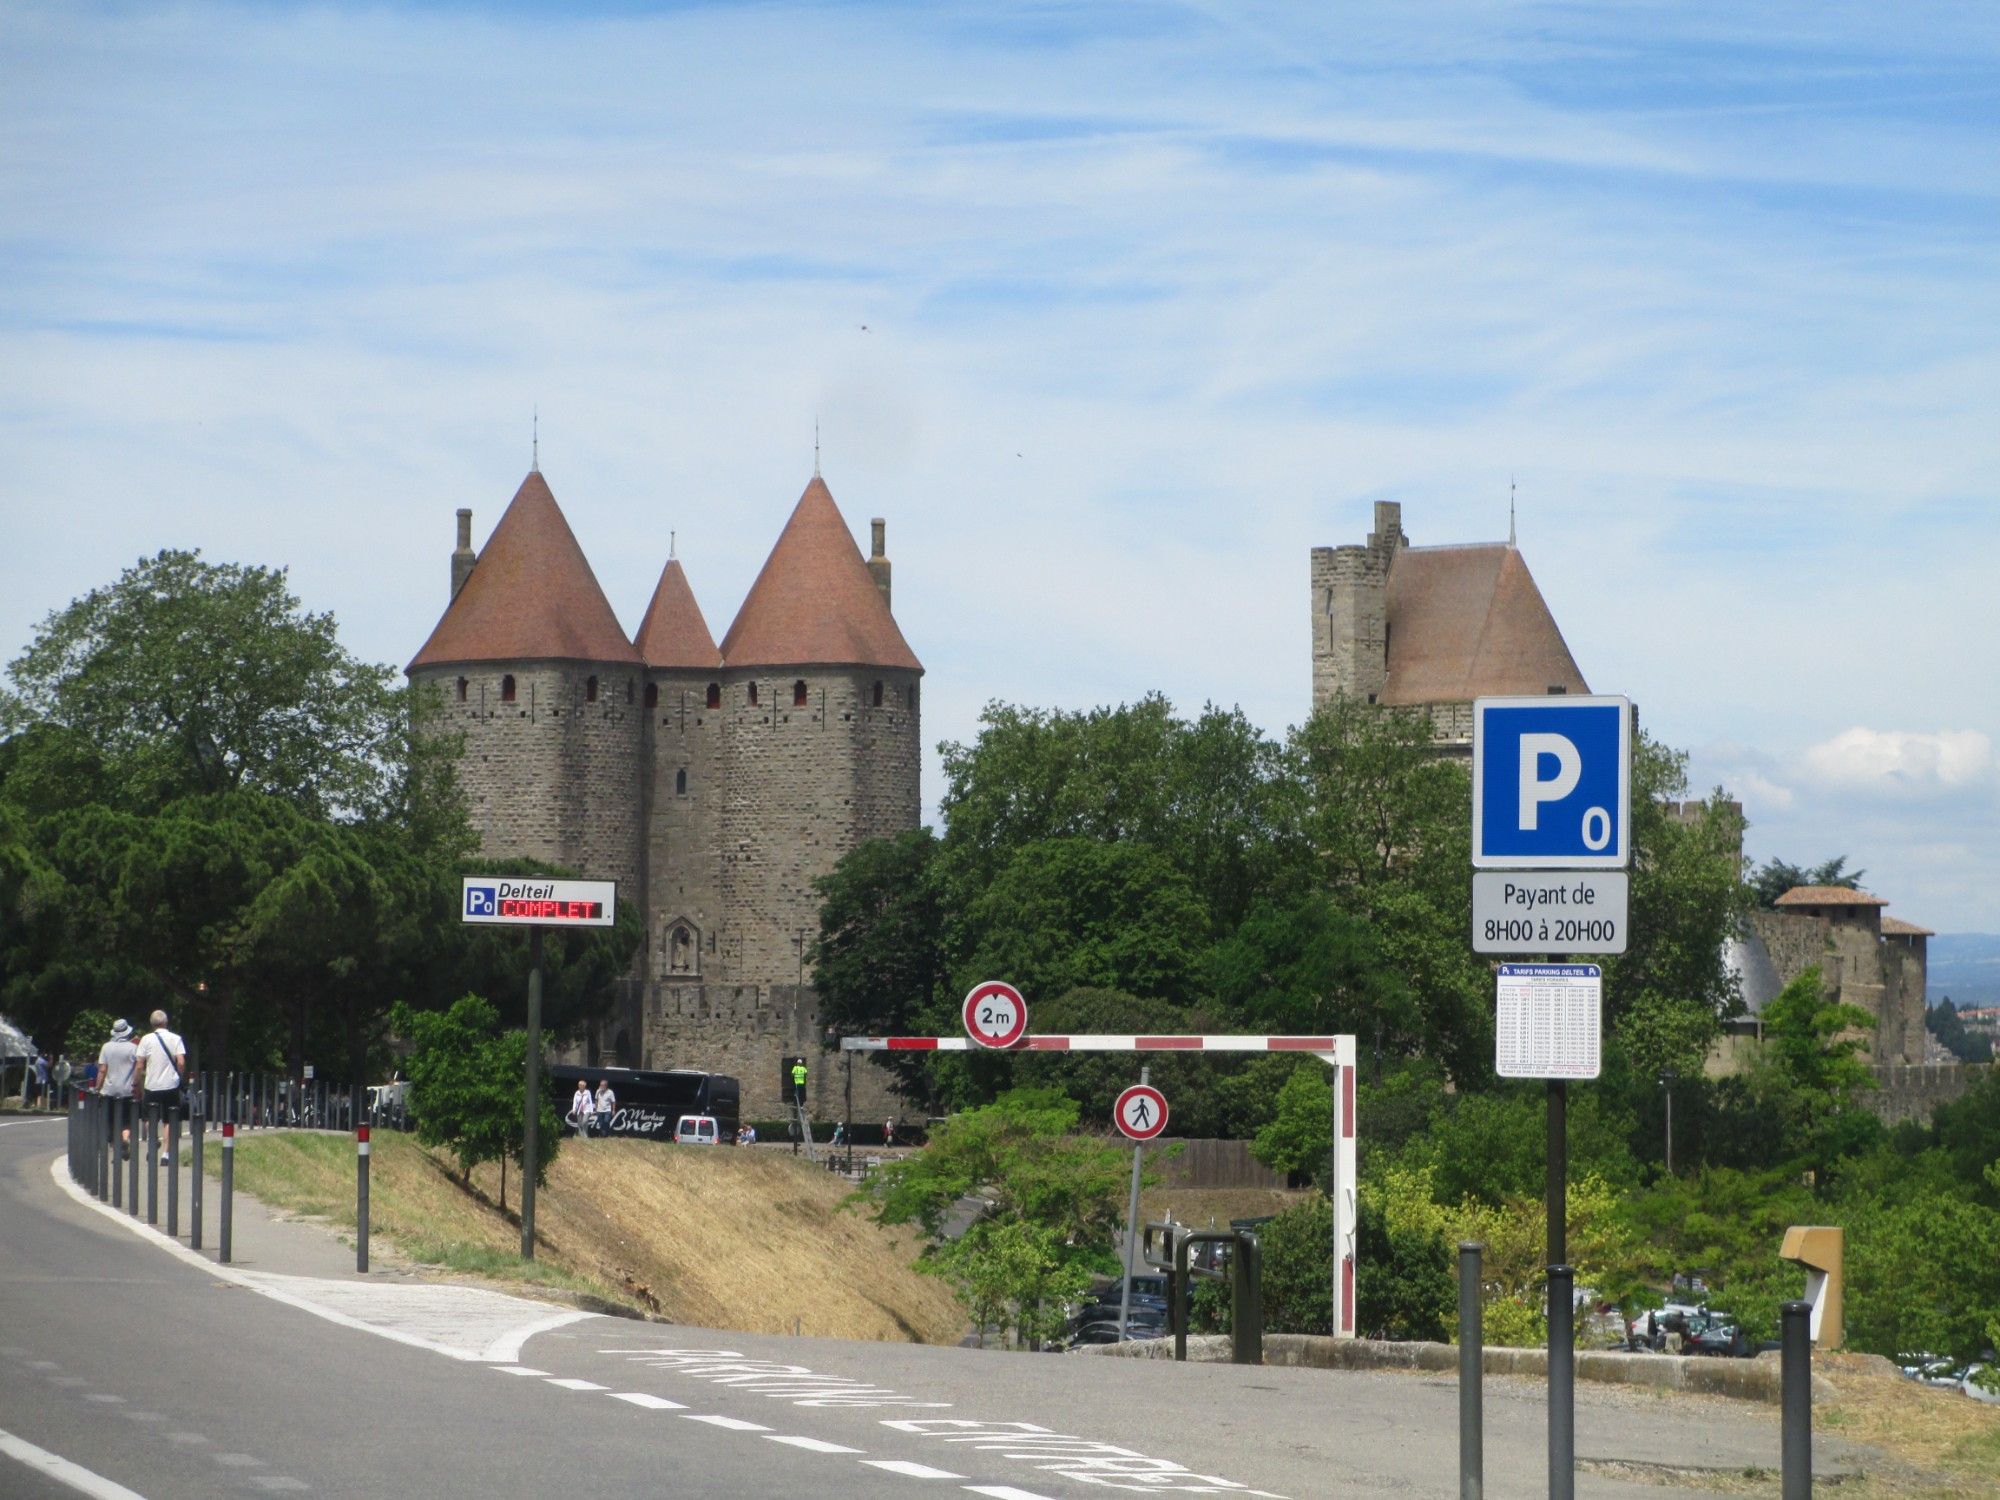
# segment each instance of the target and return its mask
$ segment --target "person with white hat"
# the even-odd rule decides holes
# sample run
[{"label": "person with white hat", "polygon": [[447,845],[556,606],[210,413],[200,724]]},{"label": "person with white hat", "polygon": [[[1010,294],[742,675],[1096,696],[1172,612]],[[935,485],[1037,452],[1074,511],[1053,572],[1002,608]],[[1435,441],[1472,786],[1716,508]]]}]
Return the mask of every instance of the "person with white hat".
[{"label": "person with white hat", "polygon": [[[127,1020],[120,1018],[114,1023],[110,1039],[101,1048],[98,1060],[98,1091],[108,1099],[120,1101],[113,1106],[119,1116],[127,1116],[133,1095],[138,1050],[132,1039],[134,1030]],[[129,1151],[130,1132],[129,1124],[121,1132],[121,1146]]]}]

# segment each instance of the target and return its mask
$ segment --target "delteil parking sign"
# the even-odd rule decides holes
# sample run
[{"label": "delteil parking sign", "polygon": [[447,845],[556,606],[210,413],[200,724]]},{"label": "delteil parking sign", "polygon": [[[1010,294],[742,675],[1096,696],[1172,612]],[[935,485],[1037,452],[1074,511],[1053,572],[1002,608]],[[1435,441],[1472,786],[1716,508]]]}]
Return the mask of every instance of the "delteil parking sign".
[{"label": "delteil parking sign", "polygon": [[1473,865],[1488,868],[1626,868],[1630,859],[1630,808],[1631,716],[1629,700],[1616,696],[1560,697],[1543,698],[1487,698],[1474,701]]}]

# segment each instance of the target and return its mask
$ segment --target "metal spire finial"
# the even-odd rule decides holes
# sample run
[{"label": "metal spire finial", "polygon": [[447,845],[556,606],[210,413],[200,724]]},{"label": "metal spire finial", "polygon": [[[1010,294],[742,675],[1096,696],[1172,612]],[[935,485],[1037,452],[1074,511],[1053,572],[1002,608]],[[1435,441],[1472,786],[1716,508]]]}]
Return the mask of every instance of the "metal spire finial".
[{"label": "metal spire finial", "polygon": [[670,561],[675,560],[677,553],[677,533],[670,529]]},{"label": "metal spire finial", "polygon": [[531,424],[531,471],[539,473],[538,412],[538,404],[532,409]]},{"label": "metal spire finial", "polygon": [[1516,530],[1515,481],[1510,475],[1510,511],[1509,538],[1508,545],[1510,549],[1517,547]]},{"label": "metal spire finial", "polygon": [[818,479],[821,475],[820,464],[820,442],[819,421],[816,415],[814,429],[815,433],[814,454],[814,477]]}]

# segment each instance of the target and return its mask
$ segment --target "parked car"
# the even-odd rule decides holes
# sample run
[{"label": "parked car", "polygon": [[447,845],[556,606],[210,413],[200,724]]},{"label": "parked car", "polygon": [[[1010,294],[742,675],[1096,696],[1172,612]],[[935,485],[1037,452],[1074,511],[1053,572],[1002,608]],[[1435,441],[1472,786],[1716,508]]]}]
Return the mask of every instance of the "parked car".
[{"label": "parked car", "polygon": [[671,1137],[675,1143],[712,1146],[720,1143],[720,1128],[716,1118],[708,1115],[681,1115],[678,1120]]},{"label": "parked car", "polygon": [[1965,1395],[1980,1402],[2000,1404],[2000,1365],[1976,1363],[1966,1369],[1958,1389]]},{"label": "parked car", "polygon": [[1904,1375],[1921,1383],[1938,1388],[1956,1389],[1961,1386],[1968,1372],[1955,1359],[1928,1351],[1908,1351],[1897,1356],[1896,1363]]},{"label": "parked car", "polygon": [[1711,1313],[1697,1326],[1692,1322],[1683,1343],[1683,1352],[1687,1354],[1726,1357],[1749,1358],[1755,1353],[1754,1345],[1742,1331],[1733,1317],[1724,1313]]}]

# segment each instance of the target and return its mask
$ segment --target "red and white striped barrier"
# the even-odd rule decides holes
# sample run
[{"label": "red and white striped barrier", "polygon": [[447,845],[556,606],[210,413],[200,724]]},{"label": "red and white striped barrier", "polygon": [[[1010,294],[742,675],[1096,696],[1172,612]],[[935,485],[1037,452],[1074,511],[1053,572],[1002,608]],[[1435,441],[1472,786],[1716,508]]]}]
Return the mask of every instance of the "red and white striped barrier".
[{"label": "red and white striped barrier", "polygon": [[[1333,1225],[1336,1271],[1334,1282],[1334,1337],[1355,1338],[1356,1142],[1356,1042],[1354,1036],[1073,1034],[1069,1035],[1026,1035],[1009,1050],[1017,1052],[1118,1052],[1309,1053],[1333,1067]],[[840,1050],[852,1052],[969,1051],[975,1047],[969,1037],[870,1037],[842,1037]]]}]

